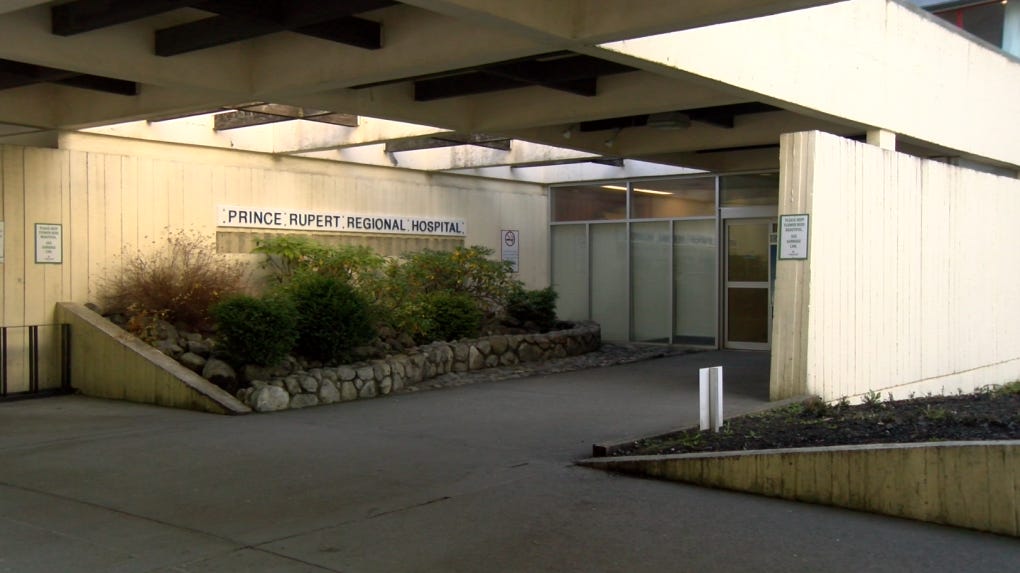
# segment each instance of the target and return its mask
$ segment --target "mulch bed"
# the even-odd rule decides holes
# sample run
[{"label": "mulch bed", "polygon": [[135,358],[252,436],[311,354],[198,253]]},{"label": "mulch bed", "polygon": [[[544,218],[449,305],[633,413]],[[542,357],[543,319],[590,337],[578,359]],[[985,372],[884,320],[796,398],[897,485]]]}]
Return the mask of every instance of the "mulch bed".
[{"label": "mulch bed", "polygon": [[853,406],[844,403],[833,405],[814,399],[761,413],[727,420],[719,432],[689,430],[637,441],[613,451],[611,455],[642,455],[808,447],[863,444],[1020,439],[1020,385],[1014,383],[1002,389],[959,396],[938,396],[883,402],[875,396],[865,403]]}]

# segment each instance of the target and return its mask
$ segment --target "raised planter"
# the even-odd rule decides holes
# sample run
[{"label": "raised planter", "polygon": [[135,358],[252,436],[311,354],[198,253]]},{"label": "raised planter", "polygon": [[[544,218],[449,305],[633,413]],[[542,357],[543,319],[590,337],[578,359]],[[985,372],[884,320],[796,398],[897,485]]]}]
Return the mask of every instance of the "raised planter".
[{"label": "raised planter", "polygon": [[463,372],[578,355],[597,350],[601,344],[600,326],[593,322],[577,322],[571,329],[539,334],[513,335],[497,335],[453,342],[437,342],[415,348],[408,352],[380,359],[333,367],[315,368],[268,380],[253,380],[250,387],[239,390],[236,397],[256,411],[265,412],[370,398],[389,394],[406,386],[417,384],[448,372]]},{"label": "raised planter", "polygon": [[76,303],[57,303],[56,315],[58,322],[71,324],[71,386],[83,395],[223,414],[245,414],[251,412],[250,408],[228,393],[143,341],[84,306]]},{"label": "raised planter", "polygon": [[827,447],[585,459],[577,463],[588,467],[788,499],[842,507],[1020,537],[1020,440],[976,442],[947,442]]}]

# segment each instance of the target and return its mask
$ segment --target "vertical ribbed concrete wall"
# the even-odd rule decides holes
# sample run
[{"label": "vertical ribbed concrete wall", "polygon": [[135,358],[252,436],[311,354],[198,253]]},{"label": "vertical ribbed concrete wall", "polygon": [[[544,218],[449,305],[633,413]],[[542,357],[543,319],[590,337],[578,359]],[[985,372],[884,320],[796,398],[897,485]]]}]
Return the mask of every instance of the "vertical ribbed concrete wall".
[{"label": "vertical ribbed concrete wall", "polygon": [[776,399],[806,393],[834,399],[880,389],[902,399],[910,394],[966,392],[986,384],[1007,382],[1020,378],[1020,260],[1016,246],[1020,243],[1020,180],[991,175],[918,158],[817,132],[784,135],[782,140],[780,214],[810,213],[810,258],[805,261],[784,260],[778,263],[773,338],[772,397]]}]

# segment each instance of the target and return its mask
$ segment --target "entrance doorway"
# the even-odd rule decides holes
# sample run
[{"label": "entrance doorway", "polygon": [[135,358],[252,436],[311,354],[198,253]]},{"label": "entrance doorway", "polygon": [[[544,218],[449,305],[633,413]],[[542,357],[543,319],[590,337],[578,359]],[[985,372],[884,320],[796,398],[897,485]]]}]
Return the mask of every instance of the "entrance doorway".
[{"label": "entrance doorway", "polygon": [[726,349],[766,350],[770,349],[772,291],[775,261],[774,250],[775,221],[770,219],[731,219],[725,221],[724,284],[724,339]]}]

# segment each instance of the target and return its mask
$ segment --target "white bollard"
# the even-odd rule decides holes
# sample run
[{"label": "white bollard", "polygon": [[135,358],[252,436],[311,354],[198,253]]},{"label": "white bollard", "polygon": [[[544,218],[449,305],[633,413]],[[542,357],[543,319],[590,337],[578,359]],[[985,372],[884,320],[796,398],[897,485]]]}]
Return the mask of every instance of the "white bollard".
[{"label": "white bollard", "polygon": [[721,366],[702,368],[699,372],[700,425],[701,430],[711,429],[717,433],[722,425],[723,411],[723,372]]}]

